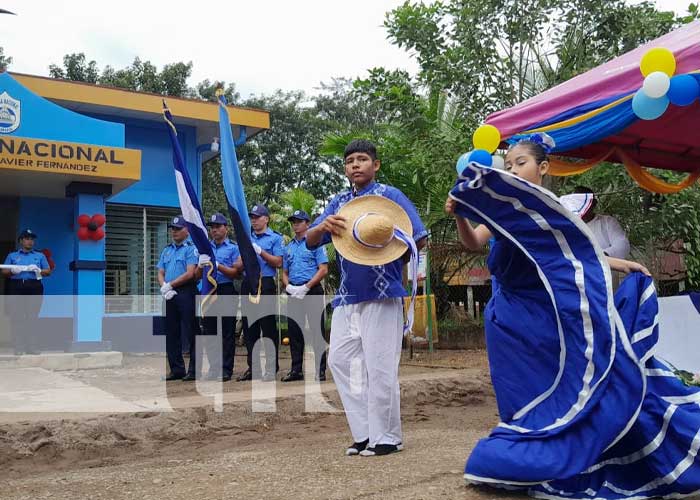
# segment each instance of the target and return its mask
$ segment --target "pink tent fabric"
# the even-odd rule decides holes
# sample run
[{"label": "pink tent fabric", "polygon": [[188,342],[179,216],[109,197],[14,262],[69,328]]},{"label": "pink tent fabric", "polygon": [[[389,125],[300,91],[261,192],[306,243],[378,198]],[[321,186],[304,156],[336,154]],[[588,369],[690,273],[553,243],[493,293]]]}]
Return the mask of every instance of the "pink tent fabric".
[{"label": "pink tent fabric", "polygon": [[[655,47],[665,47],[673,52],[677,62],[676,74],[683,74],[700,69],[700,21],[695,21],[542,93],[511,108],[494,113],[487,118],[486,122],[498,128],[504,138],[523,132],[548,119],[578,106],[640,89],[644,79],[639,69],[640,60],[648,50]],[[700,168],[700,102],[685,107],[671,106],[661,118],[651,121],[639,120],[619,133],[602,141],[566,152],[566,156],[591,158],[613,146],[621,147],[642,165],[684,171],[694,171]]]}]

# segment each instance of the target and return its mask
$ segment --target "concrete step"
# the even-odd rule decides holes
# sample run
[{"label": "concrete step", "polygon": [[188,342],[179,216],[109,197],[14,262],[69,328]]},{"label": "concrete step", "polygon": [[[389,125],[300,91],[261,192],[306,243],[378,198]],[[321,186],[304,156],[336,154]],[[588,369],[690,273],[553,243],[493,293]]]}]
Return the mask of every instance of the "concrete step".
[{"label": "concrete step", "polygon": [[34,355],[0,355],[0,368],[4,369],[19,368],[42,368],[48,370],[60,371],[105,368],[113,368],[122,366],[123,358],[123,352],[108,351],[106,352],[68,353],[45,353]]}]

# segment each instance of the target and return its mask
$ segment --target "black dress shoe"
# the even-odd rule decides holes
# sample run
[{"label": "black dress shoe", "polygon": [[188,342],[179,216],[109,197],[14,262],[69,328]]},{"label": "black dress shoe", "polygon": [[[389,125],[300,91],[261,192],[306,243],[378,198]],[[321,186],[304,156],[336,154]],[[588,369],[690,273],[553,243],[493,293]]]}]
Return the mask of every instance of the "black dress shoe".
[{"label": "black dress shoe", "polygon": [[231,380],[232,378],[232,376],[230,375],[223,375],[217,380],[220,380],[222,382],[227,382]]},{"label": "black dress shoe", "polygon": [[326,375],[325,373],[321,373],[315,377],[317,381],[322,381],[320,382],[326,381]]},{"label": "black dress shoe", "polygon": [[250,370],[246,370],[243,374],[237,377],[237,381],[248,381],[252,380],[252,374]]},{"label": "black dress shoe", "polygon": [[291,371],[280,380],[283,382],[288,382],[295,381],[304,380],[304,378],[303,374],[298,372]]},{"label": "black dress shoe", "polygon": [[182,380],[183,379],[183,375],[173,374],[172,373],[167,375],[166,376],[161,378],[161,380],[166,381]]},{"label": "black dress shoe", "polygon": [[196,380],[196,376],[192,374],[188,374],[182,378],[182,381],[188,382],[190,381],[194,381]]}]

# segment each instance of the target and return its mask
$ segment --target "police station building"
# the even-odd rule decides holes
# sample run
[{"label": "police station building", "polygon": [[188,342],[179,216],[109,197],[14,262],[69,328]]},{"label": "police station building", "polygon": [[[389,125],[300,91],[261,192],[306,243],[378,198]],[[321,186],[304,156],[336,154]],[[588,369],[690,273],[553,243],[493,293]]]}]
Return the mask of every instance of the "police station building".
[{"label": "police station building", "polygon": [[[116,350],[148,349],[148,339],[130,337],[130,332],[143,332],[161,308],[156,266],[161,249],[169,242],[167,222],[179,212],[170,141],[163,118],[161,96],[62,80],[6,72],[0,74],[0,253],[3,258],[17,247],[17,236],[22,229],[29,228],[38,235],[34,248],[45,253],[54,272],[44,282],[45,298],[40,317],[50,332],[50,350],[102,350],[111,347]],[[201,199],[201,164],[216,154],[211,145],[218,135],[218,109],[215,103],[168,97],[167,102],[175,120],[188,171]],[[229,113],[235,138],[245,128],[248,138],[270,126],[268,112],[230,106]],[[0,321],[0,349],[10,344],[5,321]],[[0,292],[6,288],[0,275]]]}]

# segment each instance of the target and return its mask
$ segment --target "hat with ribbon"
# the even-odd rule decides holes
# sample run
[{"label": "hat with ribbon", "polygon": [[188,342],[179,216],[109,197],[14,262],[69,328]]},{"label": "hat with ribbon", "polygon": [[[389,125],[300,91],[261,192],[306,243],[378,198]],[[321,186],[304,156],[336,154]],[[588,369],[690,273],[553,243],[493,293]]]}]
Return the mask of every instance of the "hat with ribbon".
[{"label": "hat with ribbon", "polygon": [[[346,230],[339,235],[333,234],[332,240],[336,250],[342,257],[357,264],[371,266],[388,264],[402,257],[408,249],[411,253],[411,265],[415,267],[413,276],[417,276],[418,252],[413,236],[412,223],[407,213],[400,205],[385,197],[373,195],[358,196],[347,203],[336,214],[346,219]],[[404,334],[410,333],[413,322],[414,303],[417,290],[417,280],[413,280],[413,287],[407,321],[404,327]]]},{"label": "hat with ribbon", "polygon": [[573,193],[571,194],[560,196],[560,201],[565,208],[577,215],[583,218],[592,207],[595,198],[593,193]]},{"label": "hat with ribbon", "polygon": [[412,241],[412,225],[409,217],[400,205],[385,197],[373,195],[359,196],[347,203],[338,211],[338,215],[342,216],[346,219],[347,230],[339,235],[332,235],[332,241],[337,251],[346,259],[361,265],[382,265],[387,264],[401,257],[409,248],[405,240],[401,238],[402,233]]}]

